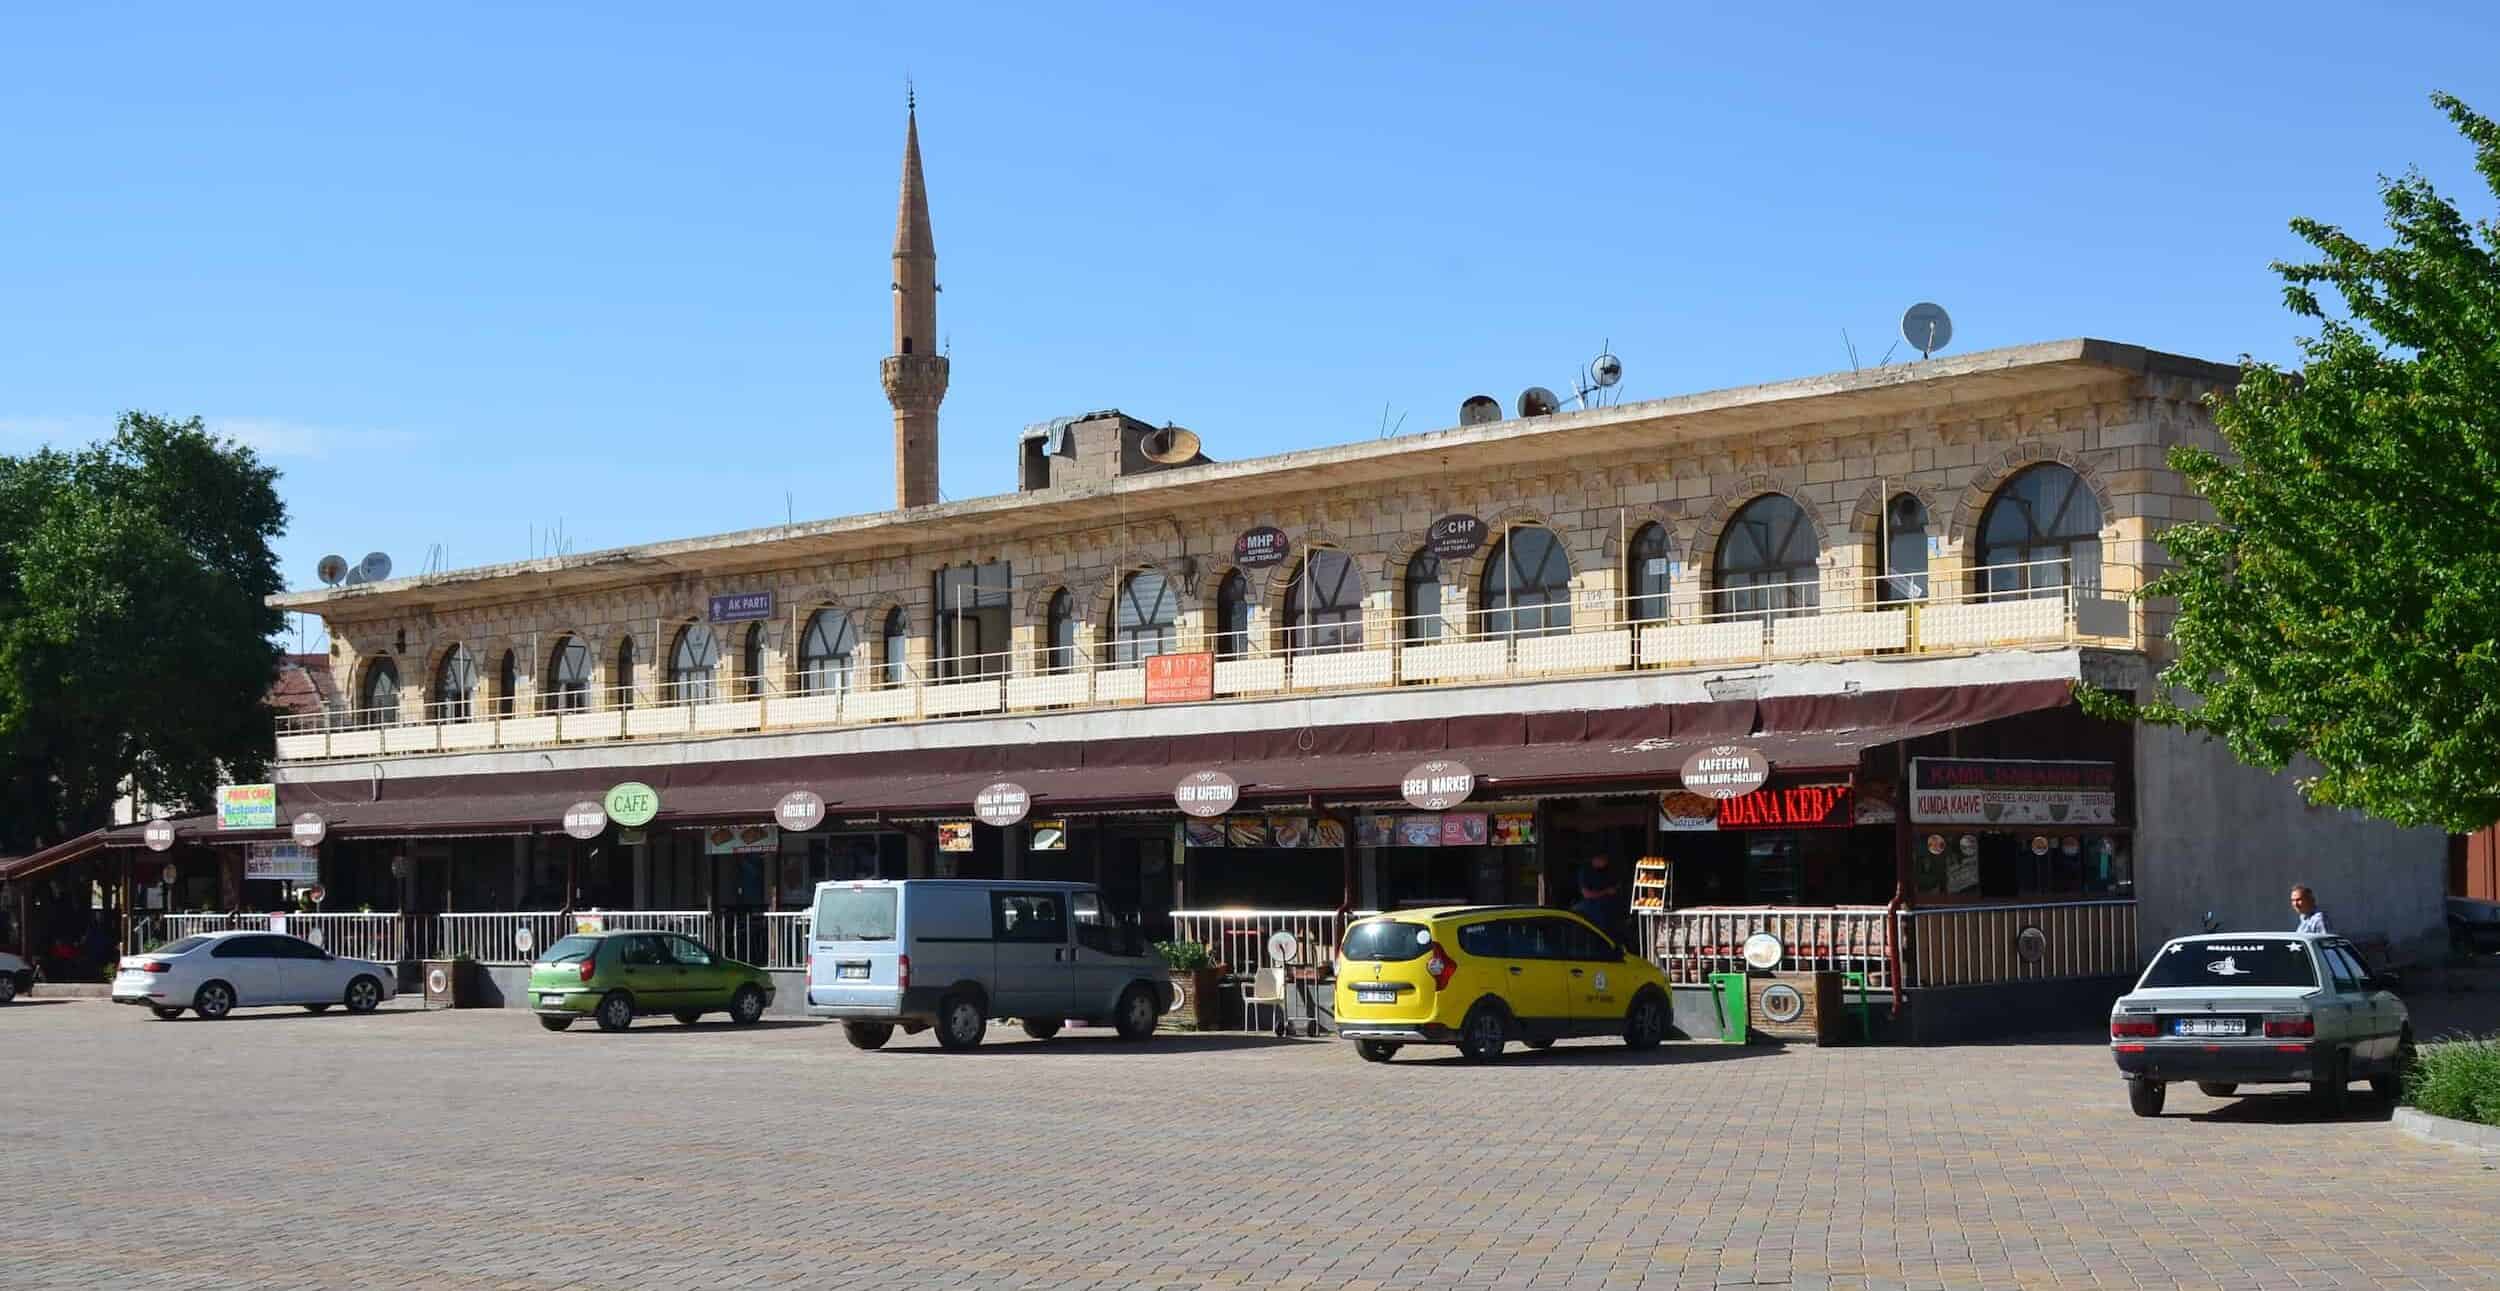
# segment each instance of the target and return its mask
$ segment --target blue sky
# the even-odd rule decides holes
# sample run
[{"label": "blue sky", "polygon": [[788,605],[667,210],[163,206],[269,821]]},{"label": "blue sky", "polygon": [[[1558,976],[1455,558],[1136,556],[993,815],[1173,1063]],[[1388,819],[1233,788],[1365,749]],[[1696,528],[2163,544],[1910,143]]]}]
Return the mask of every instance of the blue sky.
[{"label": "blue sky", "polygon": [[280,550],[289,581],[308,586],[319,554],[385,549],[410,573],[441,543],[456,567],[522,557],[558,521],[576,550],[883,508],[891,503],[890,419],[874,371],[890,345],[888,284],[906,73],[916,79],[955,376],[943,420],[943,483],[952,498],[1011,489],[1014,437],[1027,422],[1107,406],[1196,428],[1221,459],[1369,437],[1450,425],[1462,396],[1559,386],[1609,339],[1634,400],[1845,368],[1844,327],[1871,364],[1913,300],[1946,302],[1963,350],[2090,334],[2213,358],[2293,356],[2269,260],[2299,251],[2284,225],[2295,213],[2376,229],[2375,175],[2418,164],[2455,196],[2479,198],[2465,149],[2425,100],[2438,87],[2500,113],[2500,4],[2433,5],[1851,6],[1432,8],[1236,6],[1158,12],[1085,6],[423,6],[406,18],[322,8],[11,6],[0,32],[0,452],[97,435],[123,407],[205,417],[268,451],[294,516]]}]

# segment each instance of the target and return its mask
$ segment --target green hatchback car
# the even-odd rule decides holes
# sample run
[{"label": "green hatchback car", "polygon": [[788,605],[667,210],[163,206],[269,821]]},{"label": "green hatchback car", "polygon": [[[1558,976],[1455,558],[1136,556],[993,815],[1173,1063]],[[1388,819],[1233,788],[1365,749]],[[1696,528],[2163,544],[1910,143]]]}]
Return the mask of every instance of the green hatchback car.
[{"label": "green hatchback car", "polygon": [[556,941],[530,970],[530,1005],[544,1028],[560,1032],[587,1015],[605,1031],[623,1031],[640,1015],[668,1015],[690,1025],[707,1013],[726,1012],[734,1024],[751,1025],[762,1017],[774,996],[774,982],[765,970],[723,957],[689,937],[673,933],[620,931],[576,934]]}]

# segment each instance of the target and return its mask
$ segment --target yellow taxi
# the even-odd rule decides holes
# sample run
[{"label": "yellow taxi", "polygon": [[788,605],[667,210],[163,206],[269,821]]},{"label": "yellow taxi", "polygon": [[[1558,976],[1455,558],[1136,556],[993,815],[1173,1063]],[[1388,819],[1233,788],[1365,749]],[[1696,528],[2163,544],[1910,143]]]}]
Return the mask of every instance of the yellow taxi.
[{"label": "yellow taxi", "polygon": [[1335,1016],[1339,1037],[1352,1040],[1363,1060],[1386,1063],[1405,1043],[1453,1044],[1472,1061],[1496,1060],[1513,1040],[1541,1049],[1564,1037],[1619,1036],[1635,1051],[1656,1047],[1672,1025],[1669,986],[1663,973],[1645,957],[1626,951],[1575,913],[1542,907],[1450,907],[1400,911],[1359,920],[1349,925],[1336,962]]}]

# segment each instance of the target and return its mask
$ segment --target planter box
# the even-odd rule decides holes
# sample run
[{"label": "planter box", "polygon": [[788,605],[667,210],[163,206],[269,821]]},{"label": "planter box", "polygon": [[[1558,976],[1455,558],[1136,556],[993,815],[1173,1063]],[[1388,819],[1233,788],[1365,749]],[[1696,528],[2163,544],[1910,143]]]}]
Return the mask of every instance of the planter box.
[{"label": "planter box", "polygon": [[429,959],[422,962],[422,981],[426,1008],[470,1008],[483,1006],[482,972],[479,964],[472,960]]},{"label": "planter box", "polygon": [[1236,993],[1225,989],[1222,974],[1213,969],[1186,971],[1171,971],[1170,978],[1178,999],[1175,1007],[1165,1015],[1166,1021],[1182,1029],[1204,1031],[1227,1029],[1231,999]]}]

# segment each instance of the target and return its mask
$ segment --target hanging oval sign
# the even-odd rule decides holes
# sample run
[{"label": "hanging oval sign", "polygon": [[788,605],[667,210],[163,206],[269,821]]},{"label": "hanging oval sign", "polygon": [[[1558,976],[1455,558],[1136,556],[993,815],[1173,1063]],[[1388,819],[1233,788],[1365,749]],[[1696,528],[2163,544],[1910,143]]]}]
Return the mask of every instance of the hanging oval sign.
[{"label": "hanging oval sign", "polygon": [[1289,557],[1290,540],[1282,530],[1272,526],[1260,526],[1243,532],[1237,539],[1234,556],[1236,565],[1245,569],[1264,569],[1280,565]]},{"label": "hanging oval sign", "polygon": [[1232,778],[1224,773],[1210,769],[1194,772],[1182,779],[1176,787],[1174,796],[1177,806],[1187,814],[1199,817],[1217,817],[1230,810],[1238,802],[1238,786]]},{"label": "hanging oval sign", "polygon": [[979,792],[973,802],[974,816],[982,823],[999,828],[1011,826],[1023,820],[1030,811],[1031,795],[1022,785],[1011,782],[999,782],[988,786]]},{"label": "hanging oval sign", "polygon": [[304,812],[293,818],[291,832],[292,839],[299,846],[309,848],[318,846],[326,835],[326,822],[322,816],[313,812]]},{"label": "hanging oval sign", "polygon": [[143,841],[149,850],[161,852],[171,849],[175,842],[175,828],[171,822],[162,820],[151,820],[143,829]]},{"label": "hanging oval sign", "polygon": [[607,816],[621,826],[635,828],[648,824],[657,814],[659,803],[657,792],[641,782],[624,782],[613,787],[606,793],[604,805]]},{"label": "hanging oval sign", "polygon": [[1459,559],[1471,556],[1484,545],[1486,529],[1482,520],[1472,514],[1456,513],[1437,518],[1428,526],[1425,545],[1426,553],[1438,559]]},{"label": "hanging oval sign", "polygon": [[1685,760],[1679,771],[1683,786],[1689,792],[1723,800],[1741,797],[1760,788],[1768,779],[1770,764],[1757,748],[1739,745],[1717,745],[1698,750]]},{"label": "hanging oval sign", "polygon": [[608,820],[607,813],[598,802],[580,801],[567,808],[562,819],[562,826],[566,834],[577,839],[586,840],[596,838],[605,830]]},{"label": "hanging oval sign", "polygon": [[1433,760],[1419,764],[1408,773],[1401,785],[1401,794],[1405,801],[1420,810],[1435,811],[1445,810],[1464,802],[1474,791],[1474,775],[1465,763],[1449,760]]},{"label": "hanging oval sign", "polygon": [[797,790],[785,795],[776,806],[776,821],[784,831],[804,832],[812,829],[822,822],[826,814],[826,804],[821,795],[809,790]]}]

